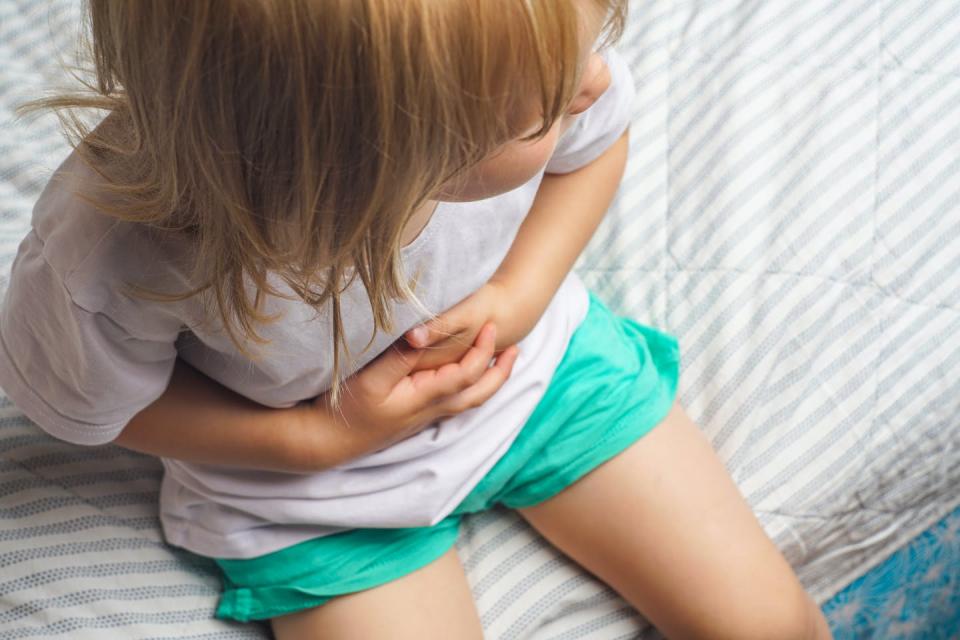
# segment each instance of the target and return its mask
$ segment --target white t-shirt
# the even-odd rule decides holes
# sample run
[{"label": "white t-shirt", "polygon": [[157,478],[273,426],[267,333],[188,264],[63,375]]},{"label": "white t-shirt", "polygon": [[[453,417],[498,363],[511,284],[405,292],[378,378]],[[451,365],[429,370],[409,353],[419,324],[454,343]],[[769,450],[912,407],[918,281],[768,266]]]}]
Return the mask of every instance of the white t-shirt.
[{"label": "white t-shirt", "polygon": [[[185,275],[189,248],[140,225],[109,218],[74,196],[89,170],[73,154],[59,167],[34,208],[31,231],[20,244],[0,317],[0,385],[19,408],[49,434],[77,444],[96,445],[113,441],[133,416],[165,392],[177,356],[232,390],[268,407],[287,408],[330,389],[332,362],[329,318],[301,302],[269,297],[267,312],[282,311],[283,320],[258,329],[272,343],[261,349],[264,357],[255,363],[240,355],[225,334],[198,325],[203,316],[196,297],[176,303],[159,303],[126,296],[117,288],[124,279],[181,292],[191,284]],[[567,277],[533,331],[521,343],[521,353],[507,382],[484,405],[432,424],[399,443],[320,473],[281,473],[162,459],[165,470],[161,491],[161,519],[168,542],[203,555],[224,558],[252,557],[349,528],[429,526],[448,515],[507,450],[542,396],[573,332],[586,314],[589,299],[582,283],[573,273]],[[530,208],[542,178],[542,172],[517,189],[489,199],[463,203],[440,203],[425,228],[401,253],[407,274],[420,273],[417,296],[433,312],[445,311],[481,286],[497,269]],[[598,157],[621,135],[629,122],[634,91],[628,67],[613,50],[605,52],[612,76],[611,88],[565,132],[544,171],[558,173],[573,171]],[[365,290],[359,280],[343,295],[342,311],[349,350],[356,358],[347,371],[356,371],[425,318],[410,304],[394,305],[395,332],[378,334],[371,348],[357,358],[371,336],[373,323]]]}]

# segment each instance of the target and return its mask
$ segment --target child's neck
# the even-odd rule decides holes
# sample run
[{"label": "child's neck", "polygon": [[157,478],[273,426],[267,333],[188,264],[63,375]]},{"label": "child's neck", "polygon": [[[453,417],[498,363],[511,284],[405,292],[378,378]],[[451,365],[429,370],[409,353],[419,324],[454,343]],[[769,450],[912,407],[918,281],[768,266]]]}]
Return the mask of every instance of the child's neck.
[{"label": "child's neck", "polygon": [[401,245],[404,247],[412,243],[426,226],[435,211],[438,202],[434,200],[428,200],[419,208],[415,212],[404,229],[401,238]]}]

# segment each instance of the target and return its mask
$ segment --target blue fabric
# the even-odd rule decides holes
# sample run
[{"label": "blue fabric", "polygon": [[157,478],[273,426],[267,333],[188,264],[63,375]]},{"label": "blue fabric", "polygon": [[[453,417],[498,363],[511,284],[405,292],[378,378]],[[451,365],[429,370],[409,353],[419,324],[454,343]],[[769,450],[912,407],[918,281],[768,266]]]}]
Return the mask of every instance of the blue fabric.
[{"label": "blue fabric", "polygon": [[905,640],[955,640],[960,637],[960,507],[885,561],[852,583],[824,605],[823,609],[837,640],[862,639]]}]

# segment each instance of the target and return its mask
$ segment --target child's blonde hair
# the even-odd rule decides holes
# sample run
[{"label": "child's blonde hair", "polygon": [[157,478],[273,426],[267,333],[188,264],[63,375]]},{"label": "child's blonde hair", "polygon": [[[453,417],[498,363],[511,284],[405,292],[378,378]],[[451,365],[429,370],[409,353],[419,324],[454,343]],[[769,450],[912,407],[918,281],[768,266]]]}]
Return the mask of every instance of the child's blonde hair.
[{"label": "child's blonde hair", "polygon": [[[194,290],[166,294],[128,283],[141,297],[175,302],[203,292],[239,351],[256,360],[240,337],[264,344],[254,325],[278,320],[260,310],[263,294],[283,296],[267,279],[269,271],[278,275],[301,300],[317,309],[331,301],[334,351],[333,403],[339,395],[340,348],[346,349],[339,295],[358,275],[369,294],[376,330],[393,330],[388,308],[391,300],[416,300],[400,266],[401,233],[412,214],[451,178],[481,160],[518,133],[519,117],[534,97],[545,120],[531,139],[545,134],[571,101],[579,78],[580,22],[576,0],[87,0],[95,78],[84,93],[64,94],[26,104],[24,111],[47,107],[57,111],[79,154],[104,180],[94,201],[104,213],[171,233],[188,235],[195,244]],[[619,38],[625,18],[627,0],[586,0],[607,16],[605,42]],[[87,127],[72,109],[105,109],[109,114],[96,128]],[[256,287],[253,301],[248,297],[246,278]]]}]

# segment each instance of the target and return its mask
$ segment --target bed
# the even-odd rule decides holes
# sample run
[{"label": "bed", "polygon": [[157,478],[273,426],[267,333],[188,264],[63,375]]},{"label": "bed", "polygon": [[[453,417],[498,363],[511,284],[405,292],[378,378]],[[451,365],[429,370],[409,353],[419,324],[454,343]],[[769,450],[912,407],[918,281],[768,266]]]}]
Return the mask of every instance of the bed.
[{"label": "bed", "polygon": [[[712,441],[762,523],[827,614],[837,638],[960,638],[960,10],[960,3],[941,0],[650,0],[635,3],[621,50],[631,62],[638,88],[627,172],[613,207],[575,269],[616,312],[668,329],[679,336],[682,352],[681,400]],[[219,584],[211,563],[164,544],[155,511],[162,468],[157,460],[114,446],[82,448],[48,437],[0,395],[0,638],[268,639],[267,625],[229,623],[212,618]],[[514,512],[495,510],[466,517],[457,542],[488,638],[545,640],[659,638],[624,600],[551,547]],[[65,79],[59,60],[70,61],[81,15],[77,0],[0,0],[0,294],[36,196],[68,150],[52,116],[13,122],[12,107]]]}]

